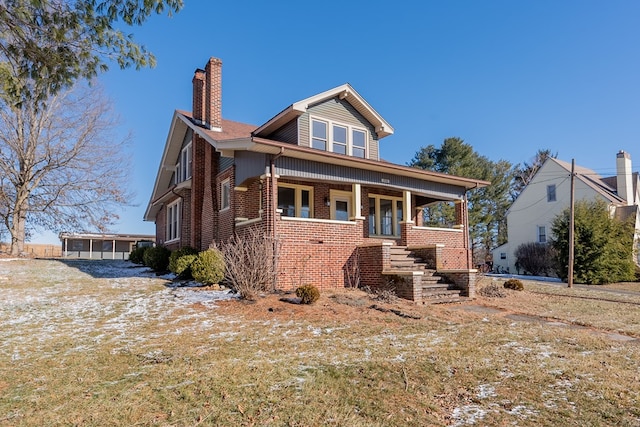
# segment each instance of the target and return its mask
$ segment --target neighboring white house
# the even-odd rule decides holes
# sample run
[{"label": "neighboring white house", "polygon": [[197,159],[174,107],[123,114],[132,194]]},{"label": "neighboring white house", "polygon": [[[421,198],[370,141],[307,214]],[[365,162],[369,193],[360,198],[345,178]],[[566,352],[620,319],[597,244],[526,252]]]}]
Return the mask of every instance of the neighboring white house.
[{"label": "neighboring white house", "polygon": [[[494,270],[502,270],[518,274],[514,252],[520,244],[534,242],[547,243],[551,237],[551,228],[554,218],[570,205],[571,172],[571,164],[554,158],[548,158],[540,168],[532,180],[525,188],[507,211],[507,220],[508,242],[492,250]],[[610,207],[611,214],[622,219],[631,217],[635,218],[634,255],[636,262],[640,264],[638,256],[638,237],[640,230],[640,213],[639,209],[640,197],[640,180],[637,172],[632,172],[631,155],[621,150],[616,156],[616,176],[603,178],[592,170],[575,165],[575,201],[599,199],[604,200]]]}]

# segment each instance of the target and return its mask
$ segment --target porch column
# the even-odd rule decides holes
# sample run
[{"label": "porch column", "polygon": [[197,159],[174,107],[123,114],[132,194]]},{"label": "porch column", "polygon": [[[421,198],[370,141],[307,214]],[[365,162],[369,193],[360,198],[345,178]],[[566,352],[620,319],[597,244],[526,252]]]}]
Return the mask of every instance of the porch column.
[{"label": "porch column", "polygon": [[64,243],[65,251],[64,249],[65,254],[65,258],[68,257],[68,240],[65,236]]},{"label": "porch column", "polygon": [[362,205],[361,184],[352,184],[353,210],[352,208],[353,214],[353,219],[360,219],[364,220],[365,219],[362,213]]},{"label": "porch column", "polygon": [[404,191],[403,192],[403,200],[402,204],[403,208],[403,222],[412,222],[411,211],[411,191],[406,190]]},{"label": "porch column", "polygon": [[112,259],[116,260],[115,259],[115,250],[116,240],[114,240],[116,239],[112,240]]},{"label": "porch column", "polygon": [[89,259],[92,259],[93,240],[91,239],[89,239],[90,243],[89,254]]}]

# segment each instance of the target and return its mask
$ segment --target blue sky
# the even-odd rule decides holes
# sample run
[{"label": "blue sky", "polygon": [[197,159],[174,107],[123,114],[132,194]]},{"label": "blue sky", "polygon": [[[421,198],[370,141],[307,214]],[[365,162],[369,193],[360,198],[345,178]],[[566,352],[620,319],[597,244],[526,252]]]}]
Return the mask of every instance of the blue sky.
[{"label": "blue sky", "polygon": [[[125,29],[158,58],[154,69],[121,71],[115,65],[99,78],[122,120],[119,135],[133,132],[131,185],[136,194],[135,207],[123,209],[114,232],[154,234],[154,225],[143,220],[174,109],[191,110],[191,77],[212,55],[223,60],[223,118],[260,125],[291,103],[348,82],[395,128],[395,134],[380,141],[382,158],[402,165],[409,162],[422,145],[440,145],[446,137],[461,137],[480,154],[494,161],[505,159],[515,164],[530,161],[538,149],[549,148],[562,160],[571,161],[605,175],[615,174],[615,154],[622,149],[631,153],[635,172],[640,164],[640,3],[636,0],[593,1],[589,0],[456,0],[399,2],[327,0],[321,2],[184,0],[184,9],[174,17],[156,16],[140,27]],[[41,235],[35,241],[58,243],[56,237]]]}]

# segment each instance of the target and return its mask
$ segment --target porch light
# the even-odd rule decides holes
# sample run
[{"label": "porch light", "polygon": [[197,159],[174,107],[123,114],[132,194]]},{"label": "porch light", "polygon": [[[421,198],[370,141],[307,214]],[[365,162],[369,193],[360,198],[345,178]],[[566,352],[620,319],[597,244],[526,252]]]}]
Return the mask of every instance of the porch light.
[{"label": "porch light", "polygon": [[330,207],[331,203],[329,198],[325,196],[324,201],[325,206]]}]

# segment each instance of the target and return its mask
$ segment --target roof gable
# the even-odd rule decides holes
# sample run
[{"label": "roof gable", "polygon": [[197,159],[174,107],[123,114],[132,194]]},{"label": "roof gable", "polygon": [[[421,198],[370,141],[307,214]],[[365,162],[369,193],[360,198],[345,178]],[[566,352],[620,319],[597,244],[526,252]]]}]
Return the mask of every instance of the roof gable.
[{"label": "roof gable", "polygon": [[254,131],[254,135],[262,137],[266,137],[295,118],[305,113],[312,107],[333,98],[337,98],[347,102],[372,125],[378,137],[381,138],[393,134],[393,129],[348,83],[299,101],[292,104]]}]

